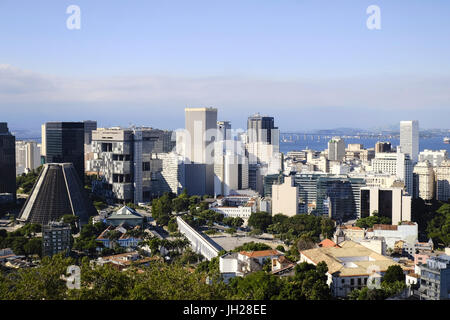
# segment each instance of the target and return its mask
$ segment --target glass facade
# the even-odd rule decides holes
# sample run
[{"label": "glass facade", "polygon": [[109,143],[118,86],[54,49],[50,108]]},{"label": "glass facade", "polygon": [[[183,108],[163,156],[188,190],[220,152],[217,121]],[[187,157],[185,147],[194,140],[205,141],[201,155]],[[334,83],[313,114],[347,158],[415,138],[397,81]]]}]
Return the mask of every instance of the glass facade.
[{"label": "glass facade", "polygon": [[46,163],[72,163],[74,166],[82,182],[84,182],[84,143],[85,139],[84,122],[50,122],[46,124]]},{"label": "glass facade", "polygon": [[9,131],[6,123],[0,123],[0,193],[8,193],[12,194],[14,199],[16,196],[16,169],[15,146],[15,138]]}]

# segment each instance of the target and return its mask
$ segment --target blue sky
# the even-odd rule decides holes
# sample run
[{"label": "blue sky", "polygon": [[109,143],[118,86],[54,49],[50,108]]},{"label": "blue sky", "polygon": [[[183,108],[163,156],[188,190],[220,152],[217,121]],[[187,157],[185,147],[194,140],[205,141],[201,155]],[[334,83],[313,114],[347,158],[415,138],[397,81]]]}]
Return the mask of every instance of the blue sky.
[{"label": "blue sky", "polygon": [[[219,108],[219,118],[232,121],[234,127],[244,127],[247,116],[257,111],[275,116],[281,130],[345,127],[369,127],[394,124],[403,119],[419,119],[422,127],[447,127],[450,114],[450,1],[312,0],[267,0],[114,1],[94,0],[48,1],[0,0],[0,106],[3,121],[8,121],[13,128],[37,127],[44,121],[96,119],[103,126],[135,124],[174,129],[184,126],[184,106],[215,106]],[[66,8],[73,3],[81,8],[81,30],[67,30],[66,25]],[[373,3],[381,8],[381,30],[367,30],[366,25],[366,8]]]}]

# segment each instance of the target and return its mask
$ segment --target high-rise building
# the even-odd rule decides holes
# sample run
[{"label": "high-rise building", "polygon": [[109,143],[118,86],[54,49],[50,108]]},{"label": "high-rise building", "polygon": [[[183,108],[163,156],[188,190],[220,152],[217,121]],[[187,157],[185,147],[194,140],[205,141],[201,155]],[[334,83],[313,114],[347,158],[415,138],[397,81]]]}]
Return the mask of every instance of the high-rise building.
[{"label": "high-rise building", "polygon": [[19,215],[18,221],[34,223],[45,225],[52,221],[59,221],[61,217],[68,214],[78,216],[81,224],[86,224],[90,217],[97,213],[86,193],[84,189],[84,185],[79,178],[78,173],[72,163],[53,164],[45,164],[36,182]]},{"label": "high-rise building", "polygon": [[84,183],[85,162],[84,161],[84,138],[85,134],[83,122],[47,122],[45,125],[45,163],[72,163],[78,173],[80,180]]},{"label": "high-rise building", "polygon": [[280,173],[281,174],[276,174],[268,175],[264,176],[263,180],[264,184],[264,197],[271,197],[272,195],[272,185],[276,184],[279,185],[283,183],[284,183],[284,175]]},{"label": "high-rise building", "polygon": [[297,173],[294,178],[295,183],[299,188],[300,213],[314,213],[318,215],[325,215],[341,222],[360,217],[360,189],[366,185],[364,178],[352,178],[345,175],[341,176],[337,176],[329,174],[319,173]]},{"label": "high-rise building", "polygon": [[346,154],[345,147],[345,141],[339,137],[335,137],[329,141],[328,144],[328,159],[331,161],[343,161]]},{"label": "high-rise building", "polygon": [[230,121],[217,121],[217,125],[218,135],[219,140],[223,140],[227,141],[228,140],[232,140],[231,129],[231,125]]},{"label": "high-rise building", "polygon": [[268,174],[278,174],[282,171],[283,165],[282,157],[279,151],[279,147],[280,133],[278,128],[274,126],[274,118],[256,114],[249,117],[247,123],[246,148],[246,154],[248,155],[249,167],[249,188],[261,193],[263,192],[263,177]]},{"label": "high-rise building", "polygon": [[16,171],[15,148],[15,137],[9,132],[8,128],[7,123],[0,122],[0,194],[9,194],[11,198],[15,200],[16,196]]},{"label": "high-rise building", "polygon": [[294,216],[299,213],[299,188],[294,184],[294,180],[292,176],[284,177],[284,183],[280,184],[272,184],[272,215],[281,214],[288,216]]},{"label": "high-rise building", "polygon": [[434,197],[435,178],[435,174],[433,168],[427,159],[425,161],[417,163],[414,168],[414,171],[416,191],[414,195],[415,198],[419,197],[425,200],[432,200]]},{"label": "high-rise building", "polygon": [[413,166],[409,156],[401,151],[401,148],[397,148],[397,153],[377,153],[375,157],[372,161],[372,171],[375,173],[381,173],[394,175],[405,184],[405,188],[409,195],[413,196]]},{"label": "high-rise building", "polygon": [[372,187],[361,188],[360,204],[361,210],[361,217],[365,217],[372,216],[376,210],[379,215],[391,218],[392,225],[398,225],[399,222],[404,221],[411,221],[411,196],[405,194],[403,188],[399,187],[384,188]]},{"label": "high-rise building", "polygon": [[111,128],[100,128],[92,132],[92,147],[95,159],[88,161],[88,171],[96,173],[103,178],[93,186],[93,191],[100,194],[104,197],[115,201],[136,203],[150,200],[161,195],[165,192],[171,190],[169,186],[164,180],[161,174],[163,170],[163,160],[156,155],[173,151],[174,143],[172,139],[172,132],[149,128],[135,128],[131,129]]},{"label": "high-rise building", "polygon": [[402,151],[410,156],[412,162],[415,163],[418,161],[419,147],[419,123],[416,119],[412,121],[400,121],[400,146]]},{"label": "high-rise building", "polygon": [[439,166],[435,168],[436,190],[436,199],[440,201],[448,201],[449,198],[450,200],[450,160],[444,160]]},{"label": "high-rise building", "polygon": [[279,153],[279,139],[280,133],[278,128],[274,126],[274,117],[261,116],[260,114],[256,114],[249,117],[247,123],[247,146],[249,157],[249,164],[257,163],[266,164],[270,162],[275,153]]},{"label": "high-rise building", "polygon": [[437,167],[444,161],[448,159],[448,154],[447,150],[441,150],[437,151],[425,149],[425,150],[419,153],[419,161],[423,161],[428,160],[430,163],[432,167]]},{"label": "high-rise building", "polygon": [[40,158],[41,149],[40,145],[33,141],[16,141],[16,176],[21,174],[26,173],[37,168],[41,165],[41,156]]},{"label": "high-rise building", "polygon": [[375,146],[375,153],[386,153],[391,152],[392,146],[390,142],[377,142]]},{"label": "high-rise building", "polygon": [[214,153],[213,142],[217,136],[217,108],[185,108],[185,130],[189,137],[186,137],[184,155],[189,161],[194,163],[211,164],[213,163],[213,157]]},{"label": "high-rise building", "polygon": [[346,176],[322,176],[318,178],[316,186],[316,212],[317,214],[326,216],[341,223],[352,219],[356,219],[360,217],[360,189],[366,185],[364,179],[356,178],[349,178]]},{"label": "high-rise building", "polygon": [[274,145],[279,144],[279,141],[273,138],[279,138],[279,133],[278,128],[274,126],[274,117],[262,116],[258,113],[249,117],[247,123],[247,128],[249,143],[257,142],[261,142]]},{"label": "high-rise building", "polygon": [[97,121],[88,120],[84,120],[86,121],[83,121],[84,125],[84,144],[87,145],[91,144],[92,140],[92,132],[96,130],[97,130]]},{"label": "high-rise building", "polygon": [[450,255],[440,255],[438,256],[430,257],[425,264],[420,265],[421,272],[419,294],[421,300],[448,300],[450,297]]},{"label": "high-rise building", "polygon": [[214,166],[215,146],[214,141],[216,141],[218,136],[217,123],[217,109],[213,108],[185,108],[185,131],[181,133],[177,136],[177,150],[184,158],[186,164],[203,164],[202,168],[206,171],[204,175],[205,180],[200,182],[205,184],[204,190],[206,194],[214,195]]},{"label": "high-rise building", "polygon": [[162,160],[162,169],[161,174],[163,179],[167,184],[171,192],[177,195],[181,194],[186,187],[185,172],[185,165],[182,157],[174,152],[164,153],[157,154],[157,157]]}]

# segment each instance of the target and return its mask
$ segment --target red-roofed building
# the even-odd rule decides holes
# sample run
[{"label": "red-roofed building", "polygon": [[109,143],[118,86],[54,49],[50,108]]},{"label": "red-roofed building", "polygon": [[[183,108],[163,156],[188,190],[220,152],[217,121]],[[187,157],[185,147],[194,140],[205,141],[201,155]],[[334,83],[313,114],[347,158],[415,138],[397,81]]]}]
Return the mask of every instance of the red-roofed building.
[{"label": "red-roofed building", "polygon": [[319,243],[318,246],[321,247],[326,247],[324,248],[333,247],[340,247],[340,246],[336,244],[336,243],[329,239],[325,239]]}]

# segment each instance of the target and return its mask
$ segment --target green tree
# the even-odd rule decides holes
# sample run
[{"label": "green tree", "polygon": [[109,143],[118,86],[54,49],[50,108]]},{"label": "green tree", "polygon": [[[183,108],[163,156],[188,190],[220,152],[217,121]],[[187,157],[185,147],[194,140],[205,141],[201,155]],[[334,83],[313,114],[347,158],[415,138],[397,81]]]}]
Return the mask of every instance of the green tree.
[{"label": "green tree", "polygon": [[17,300],[40,300],[44,299],[49,300],[61,300],[66,298],[67,290],[66,281],[61,276],[66,274],[67,266],[74,264],[74,260],[70,258],[65,258],[62,254],[58,254],[51,257],[44,257],[38,267],[34,268],[22,268],[15,272],[8,273],[0,282],[0,299]]},{"label": "green tree", "polygon": [[400,265],[392,265],[390,266],[389,266],[385,273],[383,277],[383,282],[389,283],[393,283],[397,281],[405,282],[405,276],[403,270]]},{"label": "green tree", "polygon": [[63,223],[66,223],[71,225],[71,233],[74,234],[78,233],[79,229],[78,231],[79,218],[78,216],[71,214],[66,214],[68,215],[63,215],[62,218]]},{"label": "green tree", "polygon": [[248,225],[256,229],[259,229],[265,232],[266,231],[268,226],[272,224],[272,215],[266,212],[255,212],[250,215],[250,216],[248,220]]},{"label": "green tree", "polygon": [[428,224],[426,230],[428,234],[428,237],[432,239],[435,246],[443,248],[450,245],[450,204],[445,203],[438,209],[431,220]]}]

